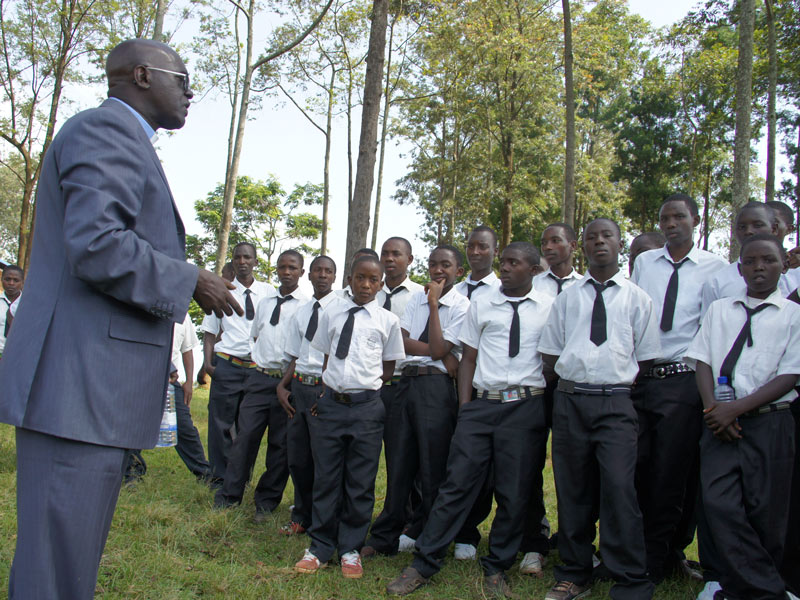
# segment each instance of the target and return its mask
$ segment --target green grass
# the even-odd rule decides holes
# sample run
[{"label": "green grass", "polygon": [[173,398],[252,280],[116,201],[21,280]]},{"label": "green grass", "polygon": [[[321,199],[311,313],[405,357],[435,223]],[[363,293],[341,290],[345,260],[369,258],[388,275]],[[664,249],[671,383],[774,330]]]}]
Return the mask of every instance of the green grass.
[{"label": "green grass", "polygon": [[[133,487],[123,488],[100,569],[97,591],[98,599],[157,599],[161,600],[203,598],[276,600],[281,599],[347,600],[385,597],[384,587],[410,562],[411,554],[367,561],[363,580],[345,580],[335,566],[310,576],[296,574],[291,570],[306,546],[306,537],[287,538],[277,533],[278,527],[288,521],[293,492],[290,480],[283,502],[266,523],[255,524],[251,489],[247,490],[242,507],[221,511],[212,508],[213,493],[194,479],[172,448],[145,451],[149,471],[142,482]],[[6,597],[8,570],[13,556],[16,533],[15,508],[15,455],[13,427],[0,426],[0,597]],[[420,599],[484,599],[481,571],[476,562],[461,563],[450,558],[441,573],[412,597]],[[542,598],[553,582],[551,560],[542,579],[520,576],[515,566],[509,573],[512,588],[520,598]],[[700,586],[681,580],[669,580],[658,587],[654,598],[662,600],[685,600],[696,596]],[[192,407],[196,424],[206,440],[207,392],[197,389]],[[545,492],[550,522],[557,522],[551,467],[549,461],[545,477]],[[385,472],[382,465],[377,483],[375,515],[379,512],[385,493]],[[591,598],[608,598],[609,584],[594,585]],[[485,552],[489,522],[483,525],[484,538],[478,554]],[[263,448],[257,463],[256,476],[260,476],[263,465]]]}]

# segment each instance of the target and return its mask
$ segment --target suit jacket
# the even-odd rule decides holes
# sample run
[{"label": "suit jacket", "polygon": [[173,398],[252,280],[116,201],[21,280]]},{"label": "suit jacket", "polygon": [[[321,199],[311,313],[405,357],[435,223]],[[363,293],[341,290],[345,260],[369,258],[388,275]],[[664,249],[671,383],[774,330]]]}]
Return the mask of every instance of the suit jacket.
[{"label": "suit jacket", "polygon": [[24,302],[20,304],[0,365],[0,422],[60,437],[120,448],[153,448],[157,438],[168,377],[173,323],[184,319],[197,279],[198,268],[185,262],[184,229],[156,153],[136,117],[118,101],[109,99],[97,108],[82,112],[65,122],[45,156],[37,193],[37,216]]}]

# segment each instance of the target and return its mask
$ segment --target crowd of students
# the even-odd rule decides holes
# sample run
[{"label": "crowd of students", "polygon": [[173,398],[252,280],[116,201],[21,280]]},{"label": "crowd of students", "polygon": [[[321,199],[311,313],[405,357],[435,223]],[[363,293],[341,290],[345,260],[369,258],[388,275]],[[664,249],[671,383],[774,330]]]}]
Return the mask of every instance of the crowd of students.
[{"label": "crowd of students", "polygon": [[[621,234],[614,220],[599,217],[587,225],[580,239],[588,269],[583,276],[572,267],[579,240],[570,225],[555,222],[543,231],[540,251],[530,242],[512,241],[497,258],[497,236],[488,226],[475,227],[466,243],[467,278],[460,248],[438,245],[428,257],[429,283],[423,287],[407,276],[413,260],[411,243],[396,236],[385,241],[379,254],[366,248],[353,256],[344,290],[332,291],[338,268],[329,256],[315,256],[307,270],[314,294],[307,298],[297,286],[306,269],[301,254],[289,249],[277,259],[278,289],[253,279],[256,249],[243,242],[233,251],[234,295],[246,312],[243,316],[205,317],[204,368],[212,377],[209,405],[209,464],[218,508],[240,504],[263,436],[267,436],[266,468],[254,488],[256,518],[262,520],[279,504],[289,475],[296,491],[290,521],[280,529],[286,535],[309,535],[309,546],[293,569],[312,574],[337,557],[343,577],[360,578],[369,557],[414,551],[413,561],[386,587],[389,594],[409,595],[439,572],[452,542],[456,559],[475,558],[480,525],[497,502],[486,555],[480,558],[487,592],[503,598],[512,595],[506,574],[521,554],[520,572],[541,578],[551,546],[560,556],[547,600],[569,600],[587,596],[594,578],[612,579],[612,599],[649,599],[660,581],[679,572],[701,577],[682,553],[697,532],[704,587],[698,599],[778,600],[800,591],[800,509],[796,386],[800,370],[799,271],[790,267],[782,240],[794,227],[793,211],[783,204],[750,202],[736,214],[735,233],[741,248],[740,260],[730,265],[692,241],[699,219],[696,202],[677,193],[664,201],[659,212],[660,233],[640,234],[631,245],[629,279],[620,271]],[[550,431],[558,509],[557,534],[551,534],[543,497],[543,472]],[[372,522],[375,483],[382,446],[385,451],[387,491],[381,513]],[[721,376],[735,389],[735,399],[726,403],[714,397]],[[599,552],[594,546],[599,521]],[[499,278],[492,268],[499,257]]]}]

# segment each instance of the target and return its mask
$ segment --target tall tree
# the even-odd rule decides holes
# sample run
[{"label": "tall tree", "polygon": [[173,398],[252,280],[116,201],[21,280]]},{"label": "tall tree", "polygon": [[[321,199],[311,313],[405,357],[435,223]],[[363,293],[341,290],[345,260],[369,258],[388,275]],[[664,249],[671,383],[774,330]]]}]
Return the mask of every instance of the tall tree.
[{"label": "tall tree", "polygon": [[776,106],[778,69],[776,27],[774,4],[773,0],[765,0],[765,6],[767,21],[768,84],[767,115],[767,150],[765,196],[767,202],[774,200],[775,192],[776,148],[777,125]]},{"label": "tall tree", "polygon": [[564,176],[564,193],[562,209],[562,220],[574,227],[576,202],[575,193],[575,94],[573,76],[572,25],[569,0],[562,0],[562,5],[564,36],[564,71],[565,93],[565,153]]}]

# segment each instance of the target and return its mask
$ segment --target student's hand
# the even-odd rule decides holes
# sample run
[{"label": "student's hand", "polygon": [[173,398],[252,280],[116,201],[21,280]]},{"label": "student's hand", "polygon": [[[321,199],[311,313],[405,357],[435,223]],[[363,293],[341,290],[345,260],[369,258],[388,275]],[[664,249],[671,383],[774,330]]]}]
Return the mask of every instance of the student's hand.
[{"label": "student's hand", "polygon": [[788,268],[796,268],[800,267],[800,247],[795,247],[787,252]]},{"label": "student's hand", "polygon": [[438,306],[439,301],[445,282],[443,281],[439,282],[431,281],[424,288],[427,294],[427,299],[429,306]]},{"label": "student's hand", "polygon": [[193,386],[191,381],[187,380],[182,386],[184,394],[184,404],[188,407],[191,403],[193,391]]},{"label": "student's hand", "polygon": [[204,362],[204,369],[207,375],[213,377],[215,369],[215,366],[211,365],[211,364],[206,362],[205,364]]},{"label": "student's hand", "polygon": [[714,434],[716,438],[722,441],[727,442],[734,442],[742,438],[741,434],[738,432],[736,424],[732,424],[725,429],[719,432]]},{"label": "student's hand", "polygon": [[724,431],[728,436],[732,433],[736,435],[733,439],[741,439],[739,432],[741,428],[736,421],[739,412],[735,402],[716,402],[708,408],[704,410],[704,419],[707,425],[715,435],[720,436]]},{"label": "student's hand", "polygon": [[213,273],[204,269],[199,269],[197,282],[193,295],[198,304],[207,315],[213,313],[220,319],[223,315],[231,316],[234,312],[240,316],[244,315],[242,308],[229,291],[236,288],[232,283],[225,280]]},{"label": "student's hand", "polygon": [[317,407],[318,409],[318,405],[316,402],[311,406],[310,411],[311,415],[315,417],[318,416]]},{"label": "student's hand", "polygon": [[446,357],[442,361],[447,371],[448,375],[452,378],[456,378],[458,370],[459,362],[457,358],[451,353],[448,353]]},{"label": "student's hand", "polygon": [[281,406],[287,414],[289,419],[293,418],[296,411],[294,407],[291,405],[290,398],[290,393],[283,385],[279,384],[276,389],[278,399]]},{"label": "student's hand", "polygon": [[169,379],[169,383],[172,384],[177,383],[178,379],[178,374],[177,370],[170,372]]}]

